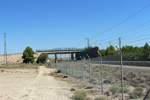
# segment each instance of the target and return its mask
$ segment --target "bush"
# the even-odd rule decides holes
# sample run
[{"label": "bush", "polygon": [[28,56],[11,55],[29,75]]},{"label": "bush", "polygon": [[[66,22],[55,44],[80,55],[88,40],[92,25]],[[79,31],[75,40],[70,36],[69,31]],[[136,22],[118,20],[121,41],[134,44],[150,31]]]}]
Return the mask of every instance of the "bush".
[{"label": "bush", "polygon": [[96,85],[94,84],[98,84],[97,83],[96,79],[90,79],[89,82],[90,83]]},{"label": "bush", "polygon": [[[130,92],[130,90],[126,88],[124,88],[124,93],[126,93]],[[120,93],[122,93],[122,87],[120,90]]]},{"label": "bush", "polygon": [[134,92],[138,95],[136,96],[141,97],[143,93],[143,89],[140,87],[138,87],[134,89]]},{"label": "bush", "polygon": [[80,90],[80,91],[75,92],[75,100],[86,100],[87,95],[85,91]]},{"label": "bush", "polygon": [[40,55],[37,60],[36,62],[39,63],[46,63],[46,62],[48,58],[48,54],[42,54],[44,53],[40,54]]},{"label": "bush", "polygon": [[130,94],[129,92],[129,97],[132,99],[136,99],[138,97],[136,93],[135,92],[131,92]]},{"label": "bush", "polygon": [[119,92],[120,88],[117,86],[115,85],[110,88],[109,89],[112,93],[113,95],[118,92]]},{"label": "bush", "polygon": [[61,73],[58,73],[54,76],[57,77],[63,77],[65,75]]},{"label": "bush", "polygon": [[23,62],[24,63],[33,63],[35,58],[34,57],[34,53],[31,47],[28,46],[24,51],[23,54],[22,58],[24,59]]},{"label": "bush", "polygon": [[97,100],[107,100],[107,97],[103,95],[99,96],[98,96],[94,99]]},{"label": "bush", "polygon": [[90,89],[94,88],[93,85],[88,85],[88,87],[87,85],[85,89]]},{"label": "bush", "polygon": [[141,97],[143,93],[143,89],[140,87],[136,87],[138,88],[135,88],[133,92],[129,93],[129,95],[131,99],[135,99]]}]

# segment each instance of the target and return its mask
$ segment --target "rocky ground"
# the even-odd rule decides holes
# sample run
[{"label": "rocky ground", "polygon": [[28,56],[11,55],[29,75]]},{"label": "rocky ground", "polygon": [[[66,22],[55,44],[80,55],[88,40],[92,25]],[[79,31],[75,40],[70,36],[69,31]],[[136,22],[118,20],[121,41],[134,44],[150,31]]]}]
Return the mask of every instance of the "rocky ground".
[{"label": "rocky ground", "polygon": [[[138,98],[137,96],[138,100],[143,100],[143,99],[147,92],[150,88],[150,67],[146,67],[130,66],[123,66],[123,72],[124,88],[126,93],[125,94],[125,98],[126,98],[125,100],[131,99],[130,97],[131,93],[133,93],[134,92],[136,88],[140,88],[143,89],[143,92],[141,92],[139,97]],[[116,86],[121,87],[121,69],[119,65],[103,65],[103,74],[104,82],[103,80],[104,86],[104,92],[106,96],[113,98],[113,100],[119,100],[117,99],[121,98],[121,91],[116,93],[116,94],[113,95],[110,91],[110,88],[115,85]],[[100,72],[101,71],[96,71],[99,69],[99,65],[96,64],[92,66],[93,70],[92,68],[93,74],[93,75],[96,74],[95,76],[100,77],[98,76]],[[127,90],[129,91],[126,91]]]}]

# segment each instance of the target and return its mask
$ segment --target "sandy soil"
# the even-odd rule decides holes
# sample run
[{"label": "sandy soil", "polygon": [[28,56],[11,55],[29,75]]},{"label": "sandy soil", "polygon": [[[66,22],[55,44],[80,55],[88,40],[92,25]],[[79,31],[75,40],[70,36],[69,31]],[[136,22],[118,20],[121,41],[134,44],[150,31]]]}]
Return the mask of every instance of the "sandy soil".
[{"label": "sandy soil", "polygon": [[40,69],[0,69],[0,100],[71,100],[71,98],[73,95],[74,94],[70,91],[71,87],[67,82],[64,82],[57,80],[52,77],[48,75],[52,70],[43,66],[42,66],[38,68]]}]

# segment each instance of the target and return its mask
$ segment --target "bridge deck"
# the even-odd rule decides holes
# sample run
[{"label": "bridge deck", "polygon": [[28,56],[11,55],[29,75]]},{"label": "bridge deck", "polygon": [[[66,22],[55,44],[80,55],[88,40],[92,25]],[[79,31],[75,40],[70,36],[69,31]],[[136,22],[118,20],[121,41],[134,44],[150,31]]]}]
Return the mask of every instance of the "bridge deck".
[{"label": "bridge deck", "polygon": [[80,52],[82,51],[54,51],[44,52],[40,51],[42,52],[37,52],[35,53],[40,53],[53,54],[67,54]]}]

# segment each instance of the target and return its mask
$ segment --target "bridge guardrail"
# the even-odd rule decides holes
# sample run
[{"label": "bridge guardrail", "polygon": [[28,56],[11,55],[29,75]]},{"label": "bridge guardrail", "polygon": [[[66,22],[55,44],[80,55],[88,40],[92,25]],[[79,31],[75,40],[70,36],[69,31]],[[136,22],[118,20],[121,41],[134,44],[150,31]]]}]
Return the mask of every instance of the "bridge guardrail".
[{"label": "bridge guardrail", "polygon": [[37,49],[36,52],[49,52],[62,51],[82,51],[84,49],[80,48],[58,48],[56,49],[42,49],[44,50],[40,49]]}]

